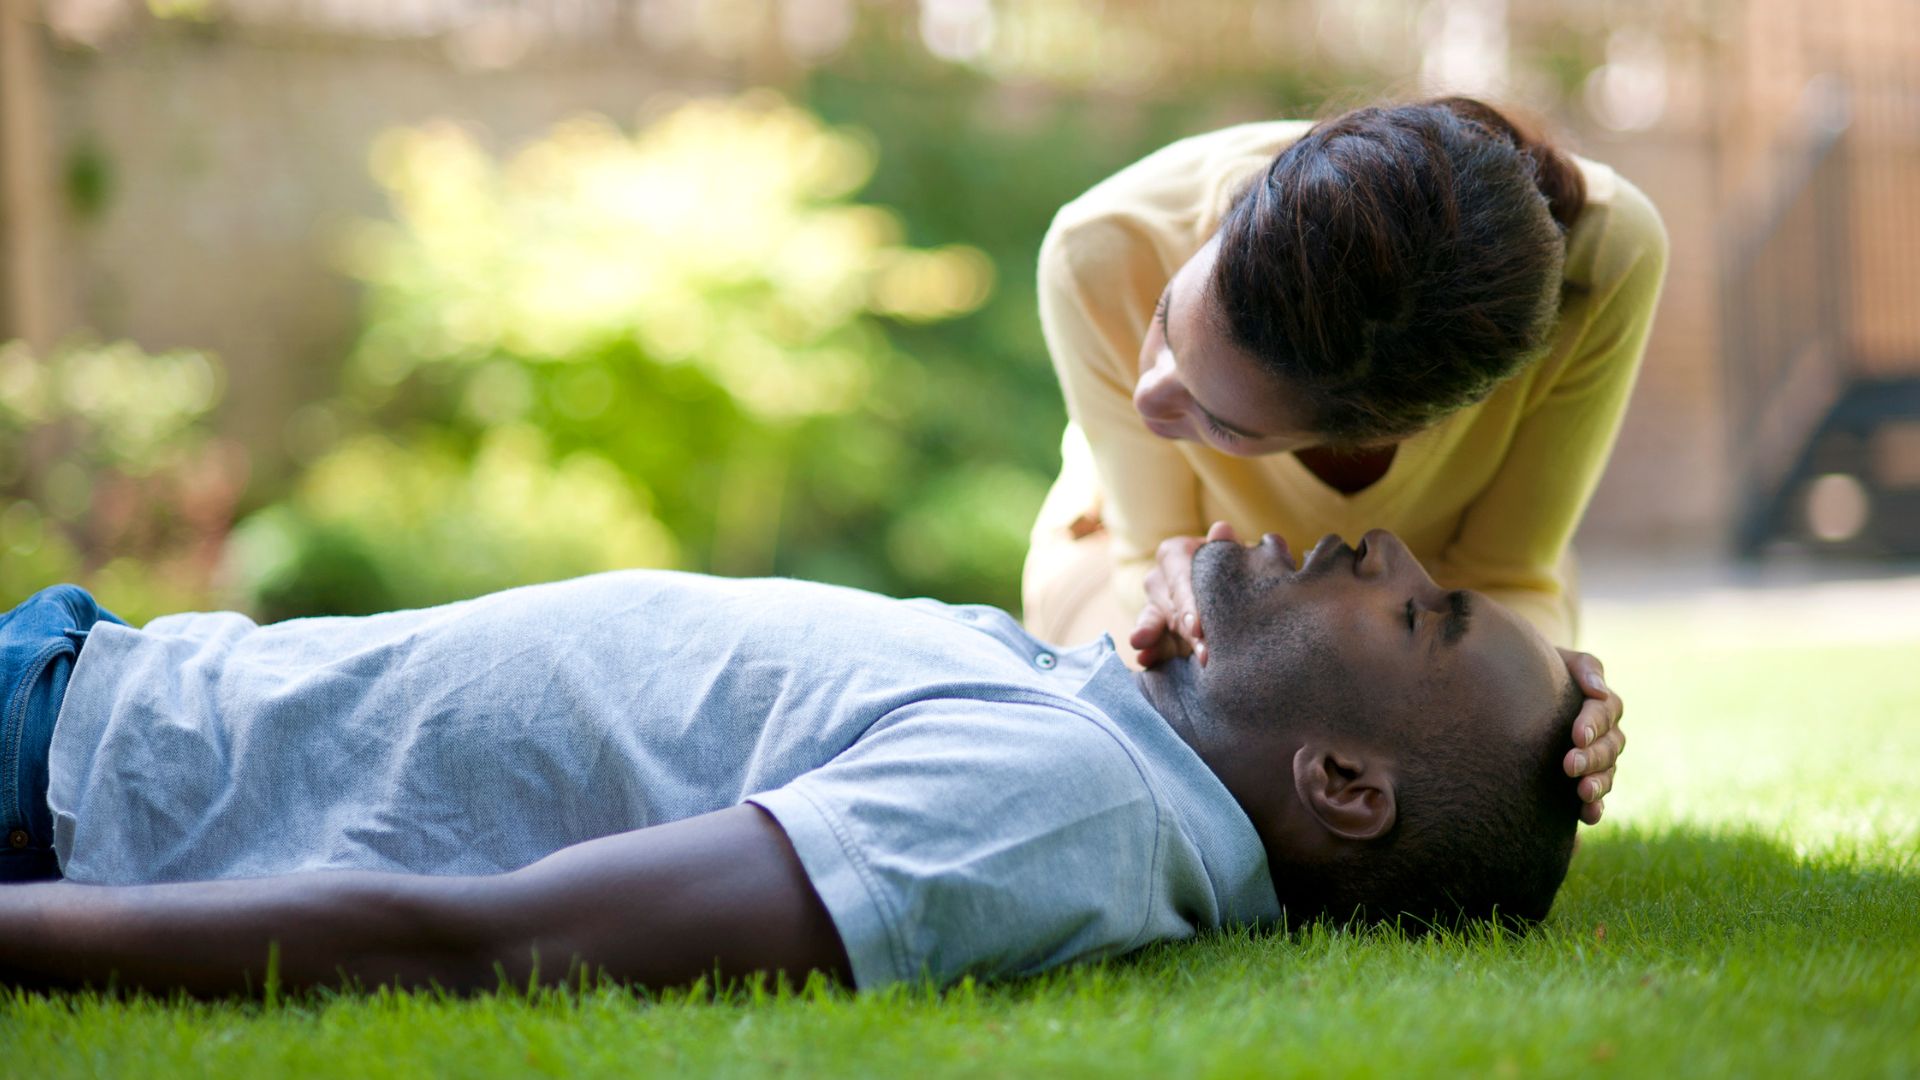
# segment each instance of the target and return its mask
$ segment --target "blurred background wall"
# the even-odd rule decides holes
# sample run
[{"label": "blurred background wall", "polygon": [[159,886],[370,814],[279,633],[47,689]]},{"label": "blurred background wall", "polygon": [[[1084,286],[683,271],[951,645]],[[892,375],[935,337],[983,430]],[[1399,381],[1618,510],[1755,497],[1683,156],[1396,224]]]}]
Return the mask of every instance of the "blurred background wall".
[{"label": "blurred background wall", "polygon": [[[1805,551],[1879,557],[1920,550],[1920,20],[1909,0],[599,0],[0,0],[0,340],[20,338],[0,385],[13,385],[11,464],[0,468],[0,579],[14,592],[57,574],[102,580],[159,608],[209,595],[274,615],[431,601],[535,577],[629,563],[804,574],[886,589],[1015,604],[1024,530],[1055,467],[1062,413],[1034,316],[1032,261],[1051,212],[1088,185],[1172,138],[1240,120],[1319,114],[1384,95],[1475,92],[1543,119],[1572,149],[1615,166],[1659,205],[1673,239],[1670,276],[1626,429],[1578,542],[1583,551],[1637,557]],[[783,276],[714,265],[685,220],[723,222],[768,199],[791,213],[746,225],[760,235],[834,235],[841,270]],[[689,345],[656,299],[581,306],[610,276],[672,273],[705,283],[670,310],[733,330]],[[603,228],[555,207],[604,197],[611,220],[676,183],[704,190],[666,220]],[[765,401],[764,379],[726,367],[736,354],[791,367],[792,385]],[[730,186],[697,162],[711,152],[773,187]],[[111,364],[125,401],[92,400],[75,387]],[[599,267],[534,305],[557,265]],[[692,130],[737,132],[731,159]],[[847,158],[840,174],[812,180],[819,155]],[[747,246],[739,258],[777,264],[785,255]]]}]

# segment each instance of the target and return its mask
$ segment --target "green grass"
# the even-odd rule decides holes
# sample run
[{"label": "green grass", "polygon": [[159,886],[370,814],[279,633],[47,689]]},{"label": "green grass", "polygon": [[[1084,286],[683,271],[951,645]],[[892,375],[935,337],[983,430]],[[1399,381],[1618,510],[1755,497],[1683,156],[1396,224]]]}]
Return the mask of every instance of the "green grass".
[{"label": "green grass", "polygon": [[1618,613],[1594,627],[1594,645],[1629,704],[1627,765],[1602,827],[1589,832],[1548,927],[1520,942],[1490,936],[1412,941],[1389,934],[1310,933],[1286,939],[1224,935],[1004,986],[857,996],[817,987],[793,994],[645,997],[609,987],[459,999],[387,992],[220,1005],[26,994],[0,997],[0,1075],[28,1077],[192,1075],[636,1075],[664,1069],[710,1074],[1107,1074],[1395,1076],[1410,1073],[1652,1075],[1917,1076],[1920,1063],[1920,644],[1715,646]]}]

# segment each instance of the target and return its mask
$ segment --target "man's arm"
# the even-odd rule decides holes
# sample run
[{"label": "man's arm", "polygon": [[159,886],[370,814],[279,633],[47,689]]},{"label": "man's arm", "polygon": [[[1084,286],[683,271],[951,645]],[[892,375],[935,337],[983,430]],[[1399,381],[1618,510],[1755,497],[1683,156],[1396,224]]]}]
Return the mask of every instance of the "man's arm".
[{"label": "man's arm", "polygon": [[288,989],[337,983],[343,974],[366,983],[475,989],[497,986],[496,966],[522,985],[536,971],[542,982],[562,982],[582,962],[621,980],[652,986],[678,985],[711,974],[785,973],[797,980],[816,969],[850,981],[850,967],[838,934],[782,829],[762,809],[744,804],[720,812],[573,845],[516,872],[489,877],[440,877],[364,872],[322,872],[261,879],[123,887],[53,884],[0,887],[0,982],[33,986],[116,985],[211,996],[260,988],[264,983],[270,943],[278,943],[280,983]]}]

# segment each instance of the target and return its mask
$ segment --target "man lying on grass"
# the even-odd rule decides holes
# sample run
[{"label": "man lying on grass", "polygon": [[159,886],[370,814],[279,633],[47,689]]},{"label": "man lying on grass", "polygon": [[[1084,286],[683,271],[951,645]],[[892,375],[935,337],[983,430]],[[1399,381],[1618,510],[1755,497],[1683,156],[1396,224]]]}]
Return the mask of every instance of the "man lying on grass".
[{"label": "man lying on grass", "polygon": [[1000,610],[891,599],[820,584],[631,570],[519,589],[431,609],[260,626],[238,613],[184,614],[128,629],[70,585],[44,591],[0,621],[6,716],[0,796],[12,849],[0,863],[69,879],[0,889],[0,980],[18,985],[119,985],[217,994],[259,986],[274,942],[283,986],[362,982],[490,988],[500,976],[564,980],[582,964],[641,985],[681,984],[711,974],[826,972],[863,988],[904,980],[1012,976],[1217,927],[1311,917],[1544,918],[1567,867],[1580,803],[1561,763],[1580,698],[1559,655],[1524,622],[1491,603],[1437,587],[1394,536],[1375,531],[1354,548],[1328,536],[1298,567],[1281,541],[1208,543],[1194,563],[1195,590],[1209,627],[1207,664],[1176,658],[1135,676],[1105,641],[1063,653],[1033,639]]}]

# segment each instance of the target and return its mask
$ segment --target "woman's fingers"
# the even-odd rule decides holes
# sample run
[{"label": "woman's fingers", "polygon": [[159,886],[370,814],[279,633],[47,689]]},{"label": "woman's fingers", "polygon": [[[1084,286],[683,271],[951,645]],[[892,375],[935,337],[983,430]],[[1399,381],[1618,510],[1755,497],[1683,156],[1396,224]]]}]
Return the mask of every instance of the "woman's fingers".
[{"label": "woman's fingers", "polygon": [[1174,657],[1186,655],[1191,651],[1191,646],[1171,630],[1165,613],[1154,606],[1147,606],[1143,611],[1128,639],[1130,645],[1137,651],[1137,663],[1144,668]]},{"label": "woman's fingers", "polygon": [[[1616,726],[1611,726],[1609,704],[1589,698],[1583,705],[1575,721],[1575,748],[1567,753],[1564,764],[1568,776],[1587,776],[1613,768],[1626,742],[1625,732]],[[1594,738],[1586,738],[1586,733],[1597,729],[1604,729],[1604,734]]]},{"label": "woman's fingers", "polygon": [[1568,776],[1577,778],[1576,791],[1583,804],[1580,811],[1581,821],[1590,826],[1598,824],[1604,813],[1604,798],[1613,788],[1618,760],[1626,745],[1626,735],[1618,724],[1624,712],[1624,702],[1606,685],[1603,664],[1593,655],[1561,648],[1562,659],[1586,698],[1575,719],[1572,734],[1574,746],[1565,756],[1563,766]]},{"label": "woman's fingers", "polygon": [[1156,565],[1148,574],[1148,601],[1166,612],[1171,631],[1191,643],[1199,639],[1198,619],[1191,588],[1191,568],[1194,551],[1206,541],[1202,537],[1183,536],[1169,538],[1160,544],[1156,553]]},{"label": "woman's fingers", "polygon": [[1622,728],[1614,727],[1604,736],[1595,742],[1588,750],[1590,758],[1588,771],[1590,775],[1604,770],[1609,776],[1608,786],[1611,787],[1611,775],[1626,744],[1626,734]]},{"label": "woman's fingers", "polygon": [[1603,666],[1597,657],[1580,651],[1564,648],[1558,650],[1570,673],[1585,694],[1590,697],[1603,697],[1608,691],[1605,683]]},{"label": "woman's fingers", "polygon": [[[1592,655],[1568,649],[1559,649],[1561,656],[1586,698],[1574,722],[1572,738],[1576,751],[1568,756],[1570,775],[1582,775],[1609,767],[1624,745],[1624,736],[1603,747],[1599,745],[1612,740],[1624,711],[1623,701],[1606,685],[1602,663]],[[1597,754],[1582,754],[1580,759],[1585,765],[1576,769],[1572,768],[1577,753],[1597,749]],[[1594,766],[1598,754],[1604,755],[1604,762]]]},{"label": "woman's fingers", "polygon": [[1576,722],[1573,736],[1576,746],[1588,746],[1600,741],[1615,731],[1624,712],[1624,704],[1617,694],[1605,691],[1598,695],[1589,695],[1582,708]]},{"label": "woman's fingers", "polygon": [[1175,623],[1180,632],[1196,644],[1204,638],[1204,628],[1199,619],[1197,603],[1192,586],[1192,561],[1197,550],[1206,543],[1217,541],[1238,541],[1235,532],[1228,522],[1221,520],[1212,523],[1204,537],[1176,537],[1170,549],[1163,544],[1161,564],[1165,572],[1174,607]]},{"label": "woman's fingers", "polygon": [[1574,731],[1575,743],[1583,746],[1606,734],[1623,715],[1624,708],[1621,699],[1609,689],[1605,681],[1603,664],[1596,656],[1562,648],[1560,652],[1570,672],[1586,697],[1592,701],[1603,702],[1606,707],[1604,712],[1592,713],[1584,709]]},{"label": "woman's fingers", "polygon": [[1608,769],[1584,778],[1577,789],[1583,802],[1590,803],[1600,801],[1610,792],[1616,770]]},{"label": "woman's fingers", "polygon": [[[1619,755],[1625,744],[1625,733],[1617,729],[1590,747],[1569,751],[1563,760],[1564,771],[1571,778],[1589,778],[1604,774],[1608,774],[1607,789],[1611,787],[1611,774],[1617,767]],[[1581,791],[1585,792],[1587,787],[1583,783]],[[1606,794],[1604,790],[1597,794]],[[1583,794],[1583,798],[1591,797]]]},{"label": "woman's fingers", "polygon": [[1204,640],[1205,629],[1199,618],[1197,601],[1192,588],[1192,561],[1195,553],[1202,544],[1217,541],[1238,542],[1231,524],[1222,520],[1213,522],[1204,538],[1186,547],[1175,580],[1175,601],[1179,606],[1182,633],[1195,644],[1197,657],[1204,665],[1205,653],[1201,646]]},{"label": "woman's fingers", "polygon": [[1128,639],[1130,645],[1139,650],[1147,649],[1159,641],[1166,632],[1167,627],[1165,615],[1156,607],[1148,606],[1142,612]]},{"label": "woman's fingers", "polygon": [[1143,667],[1175,656],[1194,655],[1202,665],[1207,659],[1203,630],[1192,586],[1192,564],[1195,552],[1205,543],[1221,540],[1238,542],[1231,524],[1216,520],[1204,536],[1175,536],[1162,541],[1156,551],[1155,562],[1145,579],[1147,606],[1128,641],[1138,652]]}]

